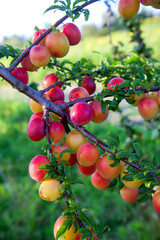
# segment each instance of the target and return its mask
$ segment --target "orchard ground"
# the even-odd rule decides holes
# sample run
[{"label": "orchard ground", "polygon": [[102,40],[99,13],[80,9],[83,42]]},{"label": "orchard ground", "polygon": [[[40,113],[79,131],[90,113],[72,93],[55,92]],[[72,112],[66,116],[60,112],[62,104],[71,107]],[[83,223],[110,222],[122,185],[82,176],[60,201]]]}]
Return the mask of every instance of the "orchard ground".
[{"label": "orchard ground", "polygon": [[[29,107],[28,99],[14,90],[5,83],[0,90],[0,127],[1,131],[0,144],[0,201],[1,211],[0,232],[0,239],[5,240],[14,239],[12,240],[23,239],[21,240],[44,239],[46,240],[53,239],[53,235],[52,231],[54,223],[61,213],[62,206],[58,208],[56,204],[48,203],[37,197],[39,183],[33,183],[28,174],[28,166],[30,161],[35,155],[42,154],[41,148],[43,141],[34,143],[29,140],[26,133],[26,128],[30,117],[32,113]],[[102,240],[129,240],[159,240],[159,218],[152,205],[151,200],[141,204],[133,203],[135,204],[126,203],[121,197],[118,191],[107,190],[103,192],[96,189],[91,184],[90,177],[84,176],[77,170],[75,165],[72,170],[73,178],[75,176],[83,180],[86,185],[77,185],[74,189],[78,196],[78,201],[83,203],[83,208],[89,208],[91,212],[96,218],[99,225],[102,221],[104,225],[108,225],[111,229],[110,233],[105,233]],[[147,123],[141,119],[138,115],[137,109],[124,102],[121,104],[122,114],[126,119],[127,114],[135,120],[134,129],[142,136],[141,140],[141,144],[147,155],[159,154],[159,147],[160,141],[157,137],[159,133],[154,130],[154,127],[147,130]],[[100,38],[85,39],[67,56],[76,61],[81,57],[93,57],[97,64],[103,57],[99,54],[90,52],[94,50],[111,57],[110,46],[107,41],[108,37],[98,37]],[[120,114],[116,113],[110,113],[109,117],[102,125],[91,123],[86,128],[103,141],[110,132],[116,133],[120,138],[122,146],[127,146],[128,134],[120,123]],[[160,52],[158,52],[159,44],[159,31],[160,23],[153,19],[152,21],[146,20],[146,27],[143,25],[145,37],[147,44],[154,48],[156,58],[160,57]],[[113,40],[115,44],[120,40],[124,39],[124,43],[129,42],[129,37],[126,32],[121,33],[117,32],[112,35]],[[38,73],[33,73],[31,81],[40,82],[47,73],[38,69]],[[154,38],[151,39],[150,29],[154,27]],[[126,52],[130,50],[129,44],[125,49]],[[103,53],[104,45],[107,50]],[[93,47],[96,41],[97,47]],[[142,121],[142,125],[137,124]]]}]

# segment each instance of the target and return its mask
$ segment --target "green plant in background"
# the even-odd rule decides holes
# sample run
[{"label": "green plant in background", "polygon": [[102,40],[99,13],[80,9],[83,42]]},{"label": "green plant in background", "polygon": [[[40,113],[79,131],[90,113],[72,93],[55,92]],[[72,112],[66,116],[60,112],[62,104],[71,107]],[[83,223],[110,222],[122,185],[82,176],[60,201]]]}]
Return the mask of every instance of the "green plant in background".
[{"label": "green plant in background", "polygon": [[[158,117],[160,96],[159,76],[160,72],[158,60],[144,58],[147,57],[135,52],[122,59],[109,60],[104,57],[101,63],[97,65],[84,57],[75,62],[65,59],[57,60],[66,55],[70,47],[79,43],[80,39],[79,29],[70,23],[57,31],[57,27],[69,17],[74,21],[82,13],[87,21],[90,14],[86,7],[97,0],[72,2],[67,1],[54,1],[55,5],[50,6],[45,12],[52,10],[64,11],[64,17],[56,22],[54,26],[43,32],[39,29],[35,29],[37,36],[26,50],[22,51],[9,45],[0,46],[0,58],[12,58],[11,65],[7,69],[1,60],[0,76],[12,86],[30,98],[30,107],[34,114],[29,120],[29,113],[22,105],[16,104],[12,107],[3,108],[2,119],[11,119],[9,126],[3,121],[0,122],[3,127],[2,135],[3,139],[2,147],[8,145],[11,152],[10,158],[16,158],[17,152],[10,140],[9,135],[16,139],[16,146],[23,149],[20,159],[21,164],[14,164],[10,170],[8,166],[10,159],[4,163],[1,158],[3,166],[1,173],[3,185],[0,190],[7,201],[6,207],[3,198],[2,203],[5,209],[9,207],[16,220],[16,226],[25,225],[28,214],[33,223],[28,226],[27,232],[23,239],[47,238],[48,228],[40,232],[34,221],[36,211],[40,212],[37,225],[41,228],[48,223],[48,217],[51,218],[54,209],[57,220],[54,226],[54,239],[68,239],[72,240],[85,239],[108,239],[110,228],[118,227],[116,233],[112,232],[110,236],[115,239],[141,237],[141,233],[137,233],[132,237],[127,235],[143,227],[139,221],[130,222],[129,233],[125,233],[124,226],[116,227],[121,220],[120,205],[113,211],[104,198],[110,198],[112,202],[116,198],[120,201],[120,197],[114,190],[120,191],[122,198],[128,202],[138,201],[135,204],[139,214],[144,213],[142,221],[146,220],[148,216],[138,202],[145,203],[148,199],[153,197],[153,205],[157,213],[160,213],[159,198],[159,177],[160,179],[158,152],[159,121]],[[75,168],[76,161],[79,170],[85,175],[92,175],[91,182],[87,180],[88,185],[103,190],[107,189],[103,195],[94,188],[92,197],[87,200],[87,209],[94,203],[92,211],[83,208],[77,200],[81,187],[86,178],[77,179]],[[146,134],[143,128],[138,128],[136,123],[127,115],[123,116],[124,109],[120,105],[122,101],[138,107],[139,114],[146,120],[150,132]],[[33,160],[29,163],[29,173],[34,180],[42,182],[39,187],[39,194],[42,199],[49,201],[56,201],[59,207],[48,208],[46,217],[43,214],[43,209],[46,204],[36,197],[35,191],[38,183],[32,186],[32,192],[26,182],[25,173],[28,169],[25,157]],[[42,91],[37,85],[29,82],[27,71],[39,71],[40,66],[49,69],[51,73],[44,76],[42,83]],[[109,114],[116,112],[122,116],[121,121],[124,130],[116,128],[109,123],[105,132],[104,122]],[[104,203],[107,220],[103,223],[103,219],[99,213],[96,220],[93,216],[99,204],[93,200],[97,193]],[[19,214],[29,205],[29,209],[21,220],[7,204],[18,205],[23,198],[25,206],[20,207]],[[36,148],[33,149],[29,141],[31,152],[26,151],[26,133],[20,130],[27,126],[27,134],[30,139],[37,142]],[[17,185],[13,182],[11,188],[5,173],[12,178],[12,172],[18,172],[17,179],[22,183]],[[15,196],[15,190],[22,187],[27,196]],[[148,138],[148,142],[155,141],[150,146],[153,153],[148,152],[144,136]],[[19,227],[12,236],[13,239],[23,234],[23,230]],[[64,95],[70,87],[74,88],[67,97],[70,101],[64,102]],[[13,221],[4,212],[3,216],[6,222],[11,226]],[[79,200],[86,198],[91,193],[85,188],[85,194],[79,195]],[[32,193],[37,205],[37,209],[30,204]],[[127,220],[123,219],[124,225],[133,215],[128,212]],[[8,153],[4,151],[3,158],[8,158]],[[102,86],[95,94],[96,86]],[[28,65],[27,55],[32,63]],[[60,104],[56,104],[56,100],[61,100]],[[52,82],[48,83],[47,77],[50,81],[52,75]],[[75,28],[76,36],[72,36]],[[39,151],[41,145],[44,152]],[[158,236],[155,232],[153,240]],[[16,68],[21,63],[23,67]],[[36,159],[32,157],[35,151]],[[5,237],[10,239],[10,233]],[[75,89],[75,84],[80,87]],[[2,228],[7,226],[2,223]],[[33,235],[32,231],[37,228]],[[20,170],[23,163],[24,168]],[[66,31],[69,25],[69,32]],[[58,218],[60,214],[63,218]],[[156,228],[156,223],[152,228]]]}]

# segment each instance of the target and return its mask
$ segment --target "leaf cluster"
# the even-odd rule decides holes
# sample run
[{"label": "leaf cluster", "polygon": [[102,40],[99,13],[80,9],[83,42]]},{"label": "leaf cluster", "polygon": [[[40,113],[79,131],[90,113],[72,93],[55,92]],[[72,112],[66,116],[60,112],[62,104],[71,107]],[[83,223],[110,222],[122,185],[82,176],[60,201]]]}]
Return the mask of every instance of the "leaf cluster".
[{"label": "leaf cluster", "polygon": [[58,10],[64,12],[65,12],[66,16],[72,19],[72,21],[73,21],[78,18],[81,14],[81,13],[83,14],[86,21],[88,20],[90,14],[88,9],[85,9],[79,4],[88,2],[89,1],[81,0],[75,0],[72,4],[72,1],[70,0],[54,0],[54,5],[52,5],[46,9],[44,13],[45,13],[52,10],[56,11]]}]

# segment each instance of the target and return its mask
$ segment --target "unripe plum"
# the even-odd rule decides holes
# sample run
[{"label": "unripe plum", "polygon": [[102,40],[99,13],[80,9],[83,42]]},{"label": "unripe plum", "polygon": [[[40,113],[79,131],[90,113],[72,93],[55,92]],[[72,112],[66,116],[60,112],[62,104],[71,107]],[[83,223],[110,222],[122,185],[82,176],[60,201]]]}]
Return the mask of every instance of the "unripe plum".
[{"label": "unripe plum", "polygon": [[49,130],[48,128],[49,132],[49,137],[52,139],[54,139],[54,141],[57,140],[62,140],[64,136],[65,132],[65,131],[64,127],[62,123],[57,121],[50,121],[49,124]]},{"label": "unripe plum", "polygon": [[77,88],[73,88],[69,94],[69,101],[75,101],[73,100],[84,98],[89,96],[89,94],[87,90],[85,88],[81,87],[75,87]]},{"label": "unripe plum", "polygon": [[108,116],[109,113],[108,110],[107,106],[106,109],[105,113],[102,113],[101,108],[101,103],[97,101],[93,101],[90,103],[91,109],[92,107],[93,113],[92,122],[96,123],[100,123],[106,120]]},{"label": "unripe plum", "polygon": [[140,2],[137,0],[120,0],[118,6],[118,10],[121,16],[126,19],[129,19],[133,17],[138,13],[140,5]]},{"label": "unripe plum", "polygon": [[121,179],[123,183],[127,188],[136,189],[140,187],[143,183],[143,180],[133,180],[127,181],[123,179],[124,176],[130,173],[126,171],[129,171],[125,168],[127,167],[124,167],[121,172]]},{"label": "unripe plum", "polygon": [[59,30],[66,35],[69,41],[69,43],[71,46],[76,45],[80,42],[81,38],[81,33],[79,29],[75,24],[71,23],[67,23]]},{"label": "unripe plum", "polygon": [[29,174],[32,179],[36,181],[44,181],[44,177],[47,172],[47,170],[38,170],[39,166],[43,164],[47,164],[49,165],[51,164],[48,158],[49,157],[47,157],[43,155],[39,155],[35,156],[30,162],[29,167]]},{"label": "unripe plum", "polygon": [[33,118],[35,119],[30,120],[27,126],[27,134],[29,138],[33,141],[39,141],[43,139],[45,135],[45,123],[43,119],[37,118]]},{"label": "unripe plum", "polygon": [[77,159],[80,164],[84,166],[90,166],[96,163],[98,158],[99,158],[99,150],[94,144],[90,142],[85,142],[87,143],[82,144],[79,148],[77,152]]},{"label": "unripe plum", "polygon": [[92,174],[96,171],[96,164],[94,164],[90,166],[85,166],[81,165],[78,161],[77,164],[77,166],[79,171],[84,175],[88,176]]},{"label": "unripe plum", "polygon": [[29,104],[30,108],[33,113],[42,112],[43,112],[42,106],[38,103],[32,99],[30,99]]},{"label": "unripe plum", "polygon": [[50,52],[46,46],[42,45],[35,45],[37,46],[33,46],[31,49],[29,55],[30,53],[30,59],[33,65],[37,66],[38,67],[42,67],[47,65],[50,61],[51,56]]},{"label": "unripe plum", "polygon": [[121,171],[121,165],[119,164],[113,167],[109,166],[115,162],[113,160],[109,160],[107,156],[107,154],[105,155],[103,155],[98,158],[96,165],[98,173],[103,177],[107,179],[113,179],[119,176]]},{"label": "unripe plum", "polygon": [[65,142],[61,141],[54,141],[53,144],[56,143],[62,143],[62,146],[57,146],[59,145],[55,146],[54,145],[51,147],[53,152],[57,153],[59,157],[58,161],[63,161],[61,160],[69,161],[70,157],[71,154],[69,152],[65,152],[61,158],[60,157],[61,152],[69,148],[67,144]]},{"label": "unripe plum", "polygon": [[81,132],[77,130],[72,130],[74,131],[69,132],[66,137],[66,143],[69,147],[70,148],[76,153],[77,153],[78,149],[83,143],[87,142],[87,140]]},{"label": "unripe plum", "polygon": [[60,187],[60,182],[55,179],[48,179],[44,181],[43,181],[40,186],[39,189],[39,195],[43,200],[50,201],[56,201],[61,195],[61,193],[59,189]]},{"label": "unripe plum", "polygon": [[88,124],[91,120],[93,115],[93,111],[91,107],[88,103],[84,102],[79,102],[77,103],[76,103],[71,107],[70,114],[71,121],[75,124],[79,126],[82,126]]},{"label": "unripe plum", "polygon": [[[79,232],[75,232],[75,228],[74,224],[72,224],[70,229],[67,230],[64,235],[61,239],[62,240],[75,240],[78,233]],[[53,234],[54,232],[54,237],[56,238],[57,231],[58,231],[61,226],[67,219],[65,216],[63,218],[60,216],[56,221],[54,225]],[[59,240],[59,238],[57,239]]]},{"label": "unripe plum", "polygon": [[29,77],[27,72],[25,68],[19,67],[15,68],[12,72],[12,74],[22,82],[26,84],[27,85],[29,81]]},{"label": "unripe plum", "polygon": [[120,194],[123,199],[128,202],[131,203],[137,200],[138,196],[139,189],[138,188],[136,189],[127,188],[125,185],[120,191]]},{"label": "unripe plum", "polygon": [[[32,43],[35,42],[36,39],[47,30],[45,29],[40,29],[39,31],[35,31],[32,37]],[[44,37],[39,43],[39,45],[45,45],[45,41],[46,37]]]},{"label": "unripe plum", "polygon": [[96,188],[100,190],[104,190],[108,188],[110,184],[110,181],[112,180],[104,178],[99,174],[97,170],[92,174],[91,179],[92,185]]},{"label": "unripe plum", "polygon": [[160,214],[160,190],[159,190],[154,193],[152,201],[154,209],[155,209],[158,214]]},{"label": "unripe plum", "polygon": [[96,89],[96,85],[92,77],[90,76],[85,76],[81,82],[81,86],[85,88],[87,90],[90,95],[94,93]]},{"label": "unripe plum", "polygon": [[154,118],[155,118],[159,111],[159,106],[158,102],[155,98],[145,97],[146,98],[142,98],[139,102],[138,105],[138,109],[139,113],[142,117],[143,118],[146,120],[150,120]]},{"label": "unripe plum", "polygon": [[[41,105],[32,99],[30,99],[29,103],[31,111],[34,113],[41,112],[43,112],[43,109]],[[49,100],[50,100],[49,96],[45,93],[44,92],[43,97],[44,97]]]},{"label": "unripe plum", "polygon": [[46,38],[45,44],[47,48],[48,48],[51,53],[52,56],[58,58],[64,57],[68,53],[69,49],[69,43],[68,39],[64,33],[60,32],[55,32],[54,34],[52,33],[48,34]]},{"label": "unripe plum", "polygon": [[107,88],[108,89],[112,91],[119,89],[115,86],[118,85],[119,85],[125,81],[124,79],[119,77],[114,77],[116,78],[112,78],[108,83]]}]

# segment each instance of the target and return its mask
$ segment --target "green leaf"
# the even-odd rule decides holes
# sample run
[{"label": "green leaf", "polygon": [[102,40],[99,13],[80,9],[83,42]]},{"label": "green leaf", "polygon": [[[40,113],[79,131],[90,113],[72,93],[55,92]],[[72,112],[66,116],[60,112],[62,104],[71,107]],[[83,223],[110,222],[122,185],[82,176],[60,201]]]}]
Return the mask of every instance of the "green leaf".
[{"label": "green leaf", "polygon": [[64,181],[60,186],[59,189],[62,194],[64,194],[66,191],[66,186]]},{"label": "green leaf", "polygon": [[60,154],[59,158],[63,158],[62,157],[64,153],[69,153],[73,154],[74,152],[72,149],[68,148],[66,149],[64,149]]},{"label": "green leaf", "polygon": [[99,225],[101,226],[97,227],[97,235],[101,234],[107,231],[108,232],[111,230],[109,226],[105,225]]},{"label": "green leaf", "polygon": [[88,21],[90,13],[88,9],[85,9],[83,12],[85,19],[85,21]]},{"label": "green leaf", "polygon": [[60,142],[52,144],[52,146],[58,146],[62,147],[63,146],[63,142]]},{"label": "green leaf", "polygon": [[108,164],[112,167],[113,167],[117,166],[120,162],[120,160],[118,159],[113,161],[115,162],[111,164]]},{"label": "green leaf", "polygon": [[[93,226],[91,227],[95,230],[97,226],[96,222],[93,216],[90,214],[89,213],[87,209],[85,209],[81,211],[80,214],[80,218],[82,218],[82,220],[88,224],[89,226]],[[84,213],[84,211],[87,211],[87,214]]]},{"label": "green leaf", "polygon": [[35,31],[40,31],[40,30],[36,25],[34,28]]},{"label": "green leaf", "polygon": [[132,144],[134,145],[133,146],[138,157],[141,158],[142,158],[142,149],[139,143],[137,142]]},{"label": "green leaf", "polygon": [[85,0],[75,0],[73,3],[73,8],[78,7],[76,5],[80,3],[81,2],[85,2]]},{"label": "green leaf", "polygon": [[113,138],[117,143],[120,143],[120,140],[118,135],[112,132],[113,133],[109,133],[109,136]]},{"label": "green leaf", "polygon": [[106,102],[102,101],[101,104],[101,111],[104,115],[105,114],[107,106]]},{"label": "green leaf", "polygon": [[39,170],[45,170],[50,171],[48,170],[53,170],[54,168],[52,165],[48,164],[43,164],[39,166],[38,169]]},{"label": "green leaf", "polygon": [[149,197],[148,195],[139,195],[137,199],[139,203],[140,202],[141,203],[146,201],[150,198]]},{"label": "green leaf", "polygon": [[71,179],[70,184],[74,185],[72,184],[83,184],[84,186],[85,182],[84,181],[79,179],[80,180],[72,180]]},{"label": "green leaf", "polygon": [[126,62],[126,64],[131,64],[136,62],[140,62],[140,57],[137,55],[133,55],[135,56],[131,56]]},{"label": "green leaf", "polygon": [[77,232],[79,229],[79,225],[77,220],[74,221],[75,232]]},{"label": "green leaf", "polygon": [[144,178],[144,173],[142,172],[141,172],[137,173],[137,174],[133,176],[133,180],[143,180]]},{"label": "green leaf", "polygon": [[45,152],[49,150],[50,148],[50,144],[47,144],[45,145],[40,149]]},{"label": "green leaf", "polygon": [[127,174],[123,176],[122,179],[126,181],[133,181],[133,175],[131,174]]},{"label": "green leaf", "polygon": [[63,224],[62,224],[57,232],[55,240],[60,240],[61,238],[59,237],[62,237],[65,233],[65,232],[71,228],[72,224],[72,220],[71,219],[67,219],[66,222],[65,220]]},{"label": "green leaf", "polygon": [[156,166],[157,166],[159,162],[158,158],[160,157],[156,155],[153,157],[153,165]]},{"label": "green leaf", "polygon": [[80,228],[79,230],[79,234],[80,232],[82,234],[81,239],[82,240],[82,239],[86,239],[88,237],[92,237],[92,234],[90,230],[86,228]]},{"label": "green leaf", "polygon": [[67,16],[71,18],[73,17],[73,14],[71,10],[67,10],[66,13]]},{"label": "green leaf", "polygon": [[67,9],[63,6],[57,5],[53,5],[51,6],[45,10],[44,14],[49,11],[54,10],[59,10],[64,11]]},{"label": "green leaf", "polygon": [[120,150],[116,155],[117,158],[127,158],[132,156],[132,153],[127,152],[129,151],[124,150]]},{"label": "green leaf", "polygon": [[112,180],[111,181],[109,187],[110,188],[111,188],[115,187],[118,181],[116,180],[118,179],[114,179]]}]

